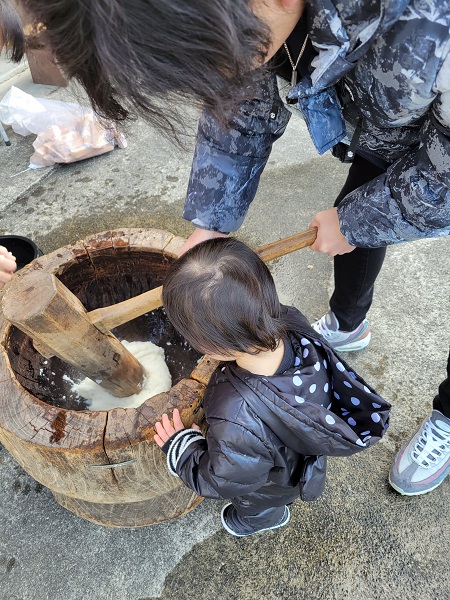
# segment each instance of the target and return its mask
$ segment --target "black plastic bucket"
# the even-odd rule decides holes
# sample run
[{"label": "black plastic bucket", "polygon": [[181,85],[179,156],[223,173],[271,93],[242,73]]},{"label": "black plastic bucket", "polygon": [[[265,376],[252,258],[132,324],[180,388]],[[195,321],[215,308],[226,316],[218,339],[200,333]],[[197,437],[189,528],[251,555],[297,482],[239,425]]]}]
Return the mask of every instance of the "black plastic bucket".
[{"label": "black plastic bucket", "polygon": [[43,253],[31,239],[22,236],[10,235],[0,236],[0,246],[3,246],[15,256],[17,264],[17,271],[36,258],[43,255]]}]

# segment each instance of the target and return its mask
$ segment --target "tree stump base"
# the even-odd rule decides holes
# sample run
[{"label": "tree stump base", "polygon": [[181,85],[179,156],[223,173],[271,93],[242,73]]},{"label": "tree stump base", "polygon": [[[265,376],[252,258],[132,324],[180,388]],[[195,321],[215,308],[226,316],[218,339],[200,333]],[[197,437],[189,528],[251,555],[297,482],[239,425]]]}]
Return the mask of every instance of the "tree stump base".
[{"label": "tree stump base", "polygon": [[[84,376],[57,358],[46,359],[37,352],[30,337],[11,325],[0,313],[0,441],[28,473],[51,491],[59,504],[84,519],[109,527],[140,527],[159,523],[179,517],[196,507],[202,500],[179,480],[168,473],[164,455],[153,440],[155,424],[165,412],[178,408],[185,423],[203,424],[202,400],[205,388],[218,363],[197,354],[175,331],[161,307],[112,330],[121,341],[152,341],[164,349],[173,384],[169,392],[152,397],[137,408],[119,408],[109,411],[88,411],[86,402],[72,391],[73,382],[79,382]],[[169,265],[175,259],[184,240],[164,231],[149,229],[125,229],[99,233],[38,258],[18,272],[16,277],[26,277],[31,270],[43,269],[53,274],[76,295],[88,311],[120,302],[162,284]]]}]

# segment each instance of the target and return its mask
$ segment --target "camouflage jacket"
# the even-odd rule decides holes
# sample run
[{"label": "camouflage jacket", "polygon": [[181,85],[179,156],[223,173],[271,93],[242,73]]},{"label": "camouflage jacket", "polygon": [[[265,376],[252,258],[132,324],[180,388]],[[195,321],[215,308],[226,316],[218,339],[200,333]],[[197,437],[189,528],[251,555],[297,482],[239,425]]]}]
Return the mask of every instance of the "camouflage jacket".
[{"label": "camouflage jacket", "polygon": [[[388,165],[387,172],[347,196],[340,205],[338,212],[342,231],[351,244],[362,247],[380,246],[427,237],[435,237],[450,234],[450,0],[348,0],[344,3],[333,0],[309,0],[307,15],[310,39],[317,53],[310,65],[310,75],[301,79],[289,94],[292,101],[297,101],[318,151],[322,153],[341,141],[349,142],[359,119],[362,126],[355,151]],[[253,99],[242,104],[230,118],[230,128],[224,127],[205,111],[200,118],[197,141],[183,217],[203,229],[231,232],[239,228],[255,195],[261,174],[267,162],[273,142],[284,132],[291,114],[279,97],[275,74],[268,70],[257,86]],[[337,93],[345,87],[348,93],[346,104]]]}]

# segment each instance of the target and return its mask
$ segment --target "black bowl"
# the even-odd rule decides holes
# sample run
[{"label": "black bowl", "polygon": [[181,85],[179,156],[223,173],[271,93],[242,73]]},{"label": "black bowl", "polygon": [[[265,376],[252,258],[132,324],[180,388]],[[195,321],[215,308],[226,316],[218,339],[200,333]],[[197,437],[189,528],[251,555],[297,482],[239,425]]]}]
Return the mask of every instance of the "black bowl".
[{"label": "black bowl", "polygon": [[0,236],[0,246],[3,246],[15,256],[17,264],[17,271],[36,258],[43,255],[43,253],[31,239],[22,236],[10,235]]}]

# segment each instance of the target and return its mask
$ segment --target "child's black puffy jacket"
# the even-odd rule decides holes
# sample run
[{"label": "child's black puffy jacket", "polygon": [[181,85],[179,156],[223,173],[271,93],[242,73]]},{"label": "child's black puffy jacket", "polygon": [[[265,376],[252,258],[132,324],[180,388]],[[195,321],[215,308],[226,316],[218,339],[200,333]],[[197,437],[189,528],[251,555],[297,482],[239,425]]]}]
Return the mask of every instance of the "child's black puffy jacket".
[{"label": "child's black puffy jacket", "polygon": [[265,506],[282,505],[300,496],[305,500],[315,499],[324,488],[326,456],[347,456],[371,446],[382,437],[388,425],[390,405],[348,367],[309,325],[297,309],[287,308],[287,315],[292,327],[289,335],[295,354],[295,365],[280,375],[257,376],[233,364],[217,369],[205,393],[204,408],[208,426],[205,438],[193,430],[184,430],[173,438],[168,454],[168,467],[199,495],[216,499],[242,497],[256,505]]}]

